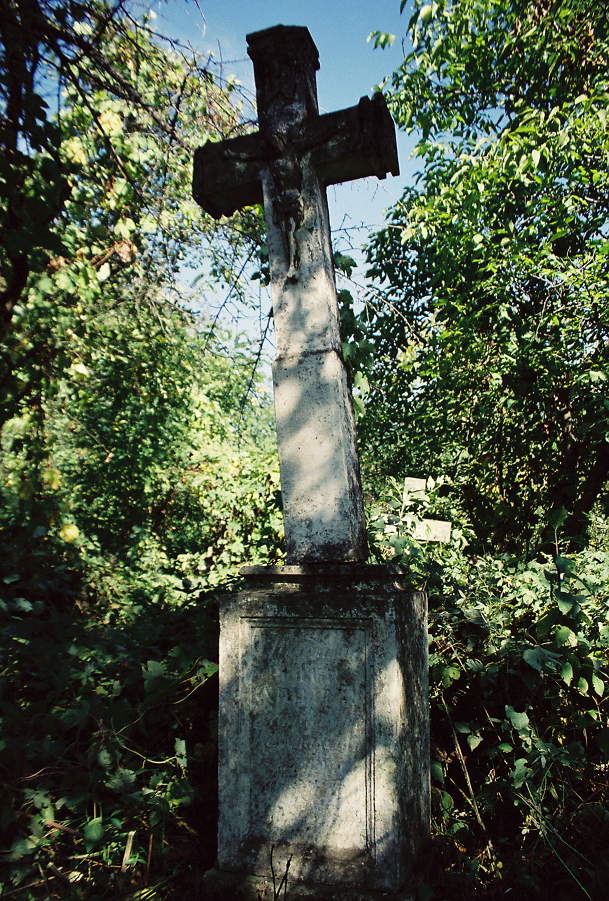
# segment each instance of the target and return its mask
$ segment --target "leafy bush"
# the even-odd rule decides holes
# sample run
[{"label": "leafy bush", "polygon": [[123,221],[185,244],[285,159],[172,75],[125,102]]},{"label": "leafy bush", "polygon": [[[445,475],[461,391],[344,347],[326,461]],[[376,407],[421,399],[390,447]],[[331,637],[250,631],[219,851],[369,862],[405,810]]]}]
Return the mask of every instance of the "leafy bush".
[{"label": "leafy bush", "polygon": [[237,584],[237,569],[243,562],[282,559],[277,453],[272,447],[272,405],[252,379],[252,358],[237,341],[223,347],[220,331],[213,336],[186,329],[176,316],[152,324],[144,311],[137,317],[98,317],[96,340],[72,341],[80,367],[57,382],[32,411],[24,403],[21,417],[8,420],[2,434],[1,484],[0,637],[3,794],[0,809],[6,887],[28,898],[68,880],[75,897],[97,897],[160,880],[178,864],[177,849],[187,858],[213,862],[213,841],[201,849],[199,836],[215,834],[217,667],[217,614],[214,589]]},{"label": "leafy bush", "polygon": [[572,557],[525,562],[505,557],[469,558],[463,551],[466,540],[461,529],[454,530],[450,544],[433,548],[415,541],[412,528],[420,514],[434,505],[433,492],[403,499],[395,488],[374,518],[377,554],[409,566],[413,585],[429,590],[430,676],[434,839],[422,891],[450,892],[450,899],[476,897],[502,897],[507,890],[535,891],[535,897],[553,897],[564,886],[568,897],[604,898],[607,869],[607,831],[609,824],[609,733],[607,691],[609,679],[609,553],[604,547],[590,548]]},{"label": "leafy bush", "polygon": [[[210,803],[196,786],[208,785],[214,757],[214,690],[216,625],[209,603],[172,606],[113,604],[113,626],[106,625],[110,612],[105,604],[85,617],[55,602],[74,593],[67,567],[58,567],[34,585],[16,575],[4,577],[2,608],[4,624],[0,634],[3,664],[0,709],[2,728],[0,755],[3,781],[0,822],[3,832],[5,887],[21,888],[21,897],[33,897],[26,886],[35,883],[44,885],[54,878],[72,885],[73,897],[98,897],[105,889],[123,890],[134,872],[142,879],[159,874],[168,833],[188,835],[182,811],[188,807],[191,820],[205,822]],[[121,874],[127,843],[131,850]]]}]

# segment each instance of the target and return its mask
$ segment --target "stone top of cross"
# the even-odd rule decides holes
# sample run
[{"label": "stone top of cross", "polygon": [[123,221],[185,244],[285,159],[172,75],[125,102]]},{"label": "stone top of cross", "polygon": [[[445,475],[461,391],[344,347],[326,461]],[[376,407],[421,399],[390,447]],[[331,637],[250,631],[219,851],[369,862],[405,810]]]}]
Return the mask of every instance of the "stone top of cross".
[{"label": "stone top of cross", "polygon": [[259,122],[259,131],[217,143],[209,142],[195,152],[192,195],[214,217],[228,216],[241,207],[263,202],[267,230],[277,356],[273,368],[276,420],[288,564],[359,562],[367,558],[367,542],[352,402],[342,349],[326,194],[327,185],[372,175],[384,178],[387,173],[399,174],[394,126],[382,94],[360,100],[356,107],[319,116],[315,74],[319,64],[317,50],[306,28],[279,26],[247,36],[249,54],[254,64]]},{"label": "stone top of cross", "polygon": [[254,64],[259,124],[258,132],[215,143],[209,142],[196,150],[194,164],[193,197],[213,217],[229,216],[241,207],[264,202],[260,170],[273,162],[290,166],[290,159],[285,160],[287,147],[298,155],[309,151],[320,182],[325,186],[374,175],[380,178],[399,174],[395,128],[383,95],[376,92],[371,99],[363,97],[356,106],[319,116],[315,73],[319,67],[318,51],[306,27],[280,25],[247,36],[248,52]]}]

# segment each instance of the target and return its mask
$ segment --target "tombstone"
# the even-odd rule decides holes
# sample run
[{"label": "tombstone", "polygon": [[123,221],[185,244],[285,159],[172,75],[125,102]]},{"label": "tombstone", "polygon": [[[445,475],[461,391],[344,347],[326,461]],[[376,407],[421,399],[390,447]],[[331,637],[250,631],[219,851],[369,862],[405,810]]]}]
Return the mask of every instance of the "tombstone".
[{"label": "tombstone", "polygon": [[448,543],[450,540],[452,527],[450,522],[426,518],[421,521],[416,523],[415,527],[414,536],[417,540],[441,543]]},{"label": "tombstone", "polygon": [[[451,522],[425,518],[415,523],[414,537],[420,541],[427,541],[441,543],[446,543],[450,542],[452,527]],[[409,495],[415,496],[419,493],[425,493],[427,486],[427,480],[418,478],[406,477],[404,481],[403,496],[403,502],[406,503]]]},{"label": "tombstone", "polygon": [[316,93],[317,51],[307,28],[279,26],[248,36],[248,52],[254,63],[260,131],[199,149],[194,157],[193,196],[211,216],[229,215],[242,206],[263,202],[267,227],[277,351],[273,374],[287,557],[284,567],[243,567],[246,589],[221,601],[219,744],[219,796],[218,867],[206,875],[204,898],[258,900],[278,897],[279,882],[287,875],[287,897],[339,901],[387,898],[404,888],[429,829],[429,731],[428,726],[426,596],[405,590],[400,567],[366,565],[367,547],[352,403],[342,356],[325,187],[359,177],[398,172],[394,127],[382,94],[349,109],[319,116]]}]

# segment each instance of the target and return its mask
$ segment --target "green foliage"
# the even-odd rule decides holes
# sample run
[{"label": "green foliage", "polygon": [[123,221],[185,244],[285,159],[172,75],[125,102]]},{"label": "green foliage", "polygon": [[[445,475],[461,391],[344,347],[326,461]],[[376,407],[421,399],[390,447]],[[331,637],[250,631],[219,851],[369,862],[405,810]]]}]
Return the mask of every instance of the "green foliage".
[{"label": "green foliage", "polygon": [[[245,302],[244,272],[255,258],[261,283],[269,281],[268,256],[257,208],[218,229],[189,200],[191,145],[244,128],[236,94],[201,61],[155,39],[148,23],[105,5],[32,4],[14,0],[1,18],[0,300],[2,416],[0,586],[0,765],[3,775],[0,808],[5,886],[19,897],[177,896],[198,894],[179,879],[180,858],[201,861],[200,838],[214,834],[218,591],[236,587],[239,564],[282,560],[282,524],[271,406],[246,343],[182,307],[204,304],[209,285]],[[429,591],[434,841],[419,898],[522,895],[602,898],[606,876],[608,730],[609,560],[601,502],[606,479],[607,241],[606,19],[567,0],[531,7],[500,0],[468,0],[459,4],[418,4],[410,26],[415,49],[393,81],[389,99],[402,125],[420,128],[426,172],[370,246],[370,265],[382,288],[382,302],[357,315],[348,291],[340,292],[343,350],[354,389],[365,477],[375,495],[388,477],[434,473],[426,491],[404,497],[397,481],[371,512],[374,558],[405,563],[413,585]],[[455,522],[449,546],[430,546],[416,538],[416,523],[426,513]],[[591,517],[587,547],[565,557],[562,535],[579,535],[585,517]],[[188,265],[199,273],[198,295],[183,290]],[[60,91],[56,116],[42,98],[50,83]],[[349,276],[354,261],[336,253],[335,267]],[[521,556],[472,554],[492,546]],[[375,46],[389,45],[392,36],[376,33]]]},{"label": "green foliage", "polygon": [[[202,214],[190,196],[191,158],[193,146],[244,126],[233,84],[224,85],[196,55],[155,39],[146,18],[140,23],[126,11],[94,3],[73,7],[57,1],[43,5],[32,21],[29,3],[7,3],[1,67],[5,77],[1,100],[3,120],[0,147],[0,186],[2,217],[0,221],[0,381],[1,423],[17,414],[22,400],[33,404],[75,360],[72,335],[83,337],[99,317],[125,305],[154,310],[184,296],[177,273],[189,266],[209,273],[214,284],[229,283],[235,295],[244,295],[239,273],[256,246],[254,227],[240,231],[228,222],[221,230]],[[41,94],[51,88],[58,98],[59,116],[52,118]],[[209,280],[200,280],[200,292],[209,286]]]},{"label": "green foliage", "polygon": [[[141,310],[140,318],[97,320],[97,337],[76,342],[78,363],[37,412],[6,423],[0,474],[3,488],[0,603],[1,719],[0,767],[5,775],[1,815],[6,885],[26,888],[51,866],[75,882],[80,897],[92,897],[171,872],[171,846],[185,842],[191,829],[213,835],[214,819],[217,617],[215,587],[226,591],[243,561],[263,562],[281,559],[282,526],[279,507],[278,471],[269,398],[251,382],[252,356],[237,342],[223,347],[219,330],[213,337],[168,320],[164,326]],[[126,876],[117,877],[131,832],[137,835]],[[32,454],[37,439],[45,455]]]},{"label": "green foliage", "polygon": [[167,833],[178,837],[184,808],[192,809],[193,822],[206,822],[205,798],[201,796],[201,780],[213,769],[215,748],[214,720],[208,720],[214,705],[213,677],[218,667],[207,655],[215,656],[215,629],[209,606],[142,603],[139,607],[116,595],[112,603],[100,604],[85,616],[53,604],[72,593],[74,582],[65,566],[56,566],[46,581],[38,574],[37,598],[26,578],[17,573],[5,577],[1,605],[4,623],[0,636],[2,659],[0,714],[2,722],[0,765],[4,774],[0,815],[5,889],[21,887],[21,897],[27,897],[27,886],[58,873],[73,884],[74,897],[100,897],[99,893],[120,889],[120,870],[129,833],[137,834],[127,872],[150,873],[149,849],[153,848],[152,873],[162,875],[164,838]]},{"label": "green foliage", "polygon": [[443,475],[451,480],[453,496],[473,525],[479,550],[492,548],[517,553],[548,548],[548,526],[564,507],[567,533],[575,538],[583,534],[594,502],[604,498],[609,469],[605,384],[607,377],[607,147],[607,55],[609,47],[606,18],[600,6],[566,2],[528,6],[506,0],[470,0],[457,4],[417,5],[410,27],[414,49],[392,80],[387,96],[399,124],[421,130],[417,152],[425,165],[417,188],[409,189],[369,248],[370,273],[381,286],[373,298],[368,338],[376,347],[376,364],[368,375],[371,389],[361,427],[364,465],[373,479],[402,473]]},{"label": "green foliage", "polygon": [[[371,368],[374,348],[368,339],[366,327],[361,314],[355,314],[353,307],[353,299],[349,291],[343,289],[338,292],[341,337],[343,357],[347,367],[351,384],[355,415],[357,420],[366,412],[364,402],[369,390],[367,371]],[[347,258],[352,263],[353,261]]]},{"label": "green foliage", "polygon": [[[216,588],[227,591],[244,561],[263,562],[281,559],[282,528],[270,399],[251,382],[252,356],[237,342],[223,347],[219,330],[213,337],[168,320],[162,327],[143,310],[138,318],[97,320],[97,335],[76,343],[78,363],[35,414],[8,421],[3,432],[0,590],[2,681],[0,766],[5,774],[3,858],[10,886],[27,885],[51,864],[77,881],[83,898],[117,888],[116,878],[130,833],[137,832],[134,855],[124,880],[159,879],[170,865],[164,843],[183,842],[191,830],[214,834],[215,690],[213,677],[217,669]],[[32,454],[37,439],[44,454]],[[155,848],[151,866],[146,851]]]},{"label": "green foliage", "polygon": [[[95,593],[154,597],[158,601],[196,594],[231,577],[244,558],[271,559],[280,552],[281,524],[279,511],[278,464],[273,442],[271,400],[262,392],[245,397],[251,380],[252,357],[236,344],[227,356],[212,356],[211,350],[221,353],[220,339],[174,326],[172,342],[157,320],[140,315],[140,320],[96,322],[96,335],[81,343],[73,376],[56,384],[51,399],[36,412],[6,423],[2,462],[4,512],[1,519],[6,547],[13,546],[17,571],[36,547],[49,549],[78,570]],[[42,422],[40,435],[33,430],[37,420]],[[37,436],[43,459],[33,439]]]},{"label": "green foliage", "polygon": [[[154,37],[146,18],[140,23],[125,10],[94,3],[76,7],[50,1],[29,18],[28,4],[9,4],[3,32],[3,173],[0,187],[7,204],[1,233],[5,254],[0,258],[4,331],[0,337],[4,508],[1,520],[5,544],[25,559],[39,544],[76,569],[95,593],[130,592],[129,580],[160,599],[181,590],[185,579],[195,592],[234,572],[234,565],[252,541],[273,555],[277,543],[276,520],[269,526],[277,495],[277,467],[269,447],[270,407],[252,374],[254,361],[237,342],[226,348],[226,336],[186,315],[176,301],[197,305],[210,280],[199,280],[198,294],[185,293],[177,274],[189,265],[207,271],[217,290],[229,282],[234,295],[242,292],[238,274],[256,245],[256,214],[249,214],[241,231],[228,222],[221,230],[200,212],[190,197],[191,145],[243,127],[233,84],[224,85],[196,55]],[[22,207],[29,195],[48,202],[44,241],[32,223],[41,210]],[[53,121],[39,94],[50,85],[58,90],[59,111]],[[55,187],[58,199],[52,206],[36,179]],[[254,474],[263,472],[262,482],[253,488]],[[239,431],[248,436],[239,451]],[[23,188],[33,178],[30,194]]]},{"label": "green foliage", "polygon": [[[213,835],[217,669],[217,594],[236,584],[240,564],[282,559],[282,531],[272,406],[245,340],[184,309],[205,309],[205,292],[229,287],[232,298],[245,299],[243,273],[260,244],[258,211],[218,228],[191,201],[191,149],[196,144],[244,127],[237,94],[194,55],[155,37],[146,18],[139,23],[124,5],[44,3],[39,6],[19,1],[1,4],[0,144],[0,495],[0,683],[3,885],[23,898],[67,889],[71,897],[99,897],[146,890],[151,897],[179,863],[176,851],[195,830]],[[195,292],[183,288],[188,266],[202,273]],[[57,98],[53,114],[41,96],[50,90]]]},{"label": "green foliage", "polygon": [[448,892],[450,898],[471,898],[475,882],[481,897],[502,897],[506,891],[534,891],[539,898],[552,898],[563,885],[569,897],[603,898],[609,810],[606,774],[609,756],[608,708],[609,670],[609,554],[605,547],[591,547],[573,557],[524,562],[508,557],[466,557],[467,529],[454,528],[449,545],[424,545],[414,538],[414,525],[423,514],[446,515],[446,501],[438,494],[442,486],[402,497],[396,485],[375,511],[374,527],[379,558],[407,565],[414,587],[427,589],[430,598],[429,629],[432,761],[431,765],[434,837],[424,876],[426,889]]},{"label": "green foliage", "polygon": [[[377,283],[358,325],[374,347],[373,364],[360,363],[370,386],[358,424],[364,480],[378,498],[372,518],[375,557],[407,565],[413,586],[429,591],[433,837],[419,898],[525,897],[606,898],[606,831],[609,818],[607,717],[609,560],[606,541],[607,443],[607,165],[607,20],[601,5],[558,0],[530,5],[510,0],[467,0],[415,4],[409,27],[412,51],[384,88],[396,122],[418,132],[422,174],[391,212],[385,229],[369,242],[370,273]],[[416,539],[416,521],[428,513],[454,523],[451,544],[431,546]],[[433,474],[426,493],[403,497],[398,479]],[[382,47],[389,38],[378,32],[371,38]]]}]

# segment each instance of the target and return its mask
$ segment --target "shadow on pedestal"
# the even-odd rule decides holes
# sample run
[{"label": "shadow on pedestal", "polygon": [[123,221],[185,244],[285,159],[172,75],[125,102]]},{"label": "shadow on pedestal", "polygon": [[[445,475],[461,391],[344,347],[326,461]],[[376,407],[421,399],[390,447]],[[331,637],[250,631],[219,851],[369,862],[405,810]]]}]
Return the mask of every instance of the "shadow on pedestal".
[{"label": "shadow on pedestal", "polygon": [[426,605],[425,593],[404,590],[402,568],[359,564],[243,568],[247,589],[220,602],[219,798],[218,867],[206,875],[204,899],[274,900],[273,871],[276,888],[288,870],[287,901],[299,898],[320,901],[368,901],[412,897],[405,892],[420,850],[429,835],[429,737]]}]

